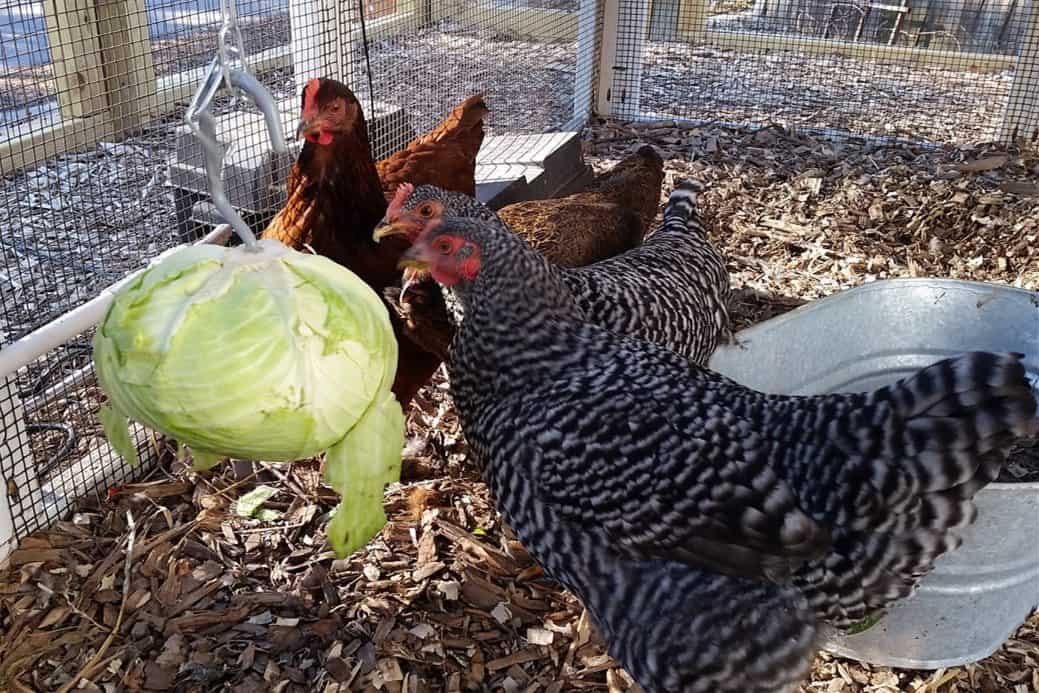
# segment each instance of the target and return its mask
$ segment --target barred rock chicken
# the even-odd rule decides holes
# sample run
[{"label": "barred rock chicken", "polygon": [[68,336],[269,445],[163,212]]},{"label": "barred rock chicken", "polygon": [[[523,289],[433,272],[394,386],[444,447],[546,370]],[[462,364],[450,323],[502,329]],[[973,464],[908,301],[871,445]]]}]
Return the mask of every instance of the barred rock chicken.
[{"label": "barred rock chicken", "polygon": [[[685,181],[675,188],[665,209],[663,223],[641,246],[585,267],[567,268],[559,273],[585,318],[611,331],[653,341],[705,366],[722,336],[731,336],[728,309],[730,294],[729,278],[724,262],[709,240],[696,212],[696,198],[704,187],[697,181]],[[413,242],[427,227],[446,216],[481,219],[502,229],[507,228],[493,212],[473,198],[426,185],[413,189],[402,185],[387,211],[386,222],[375,231],[378,238],[405,234]],[[414,318],[427,329],[438,329],[446,333],[438,338],[416,337],[442,354],[450,340],[451,327],[431,318]],[[511,229],[529,241],[524,231]],[[412,312],[428,310],[422,306],[413,308]],[[449,304],[455,303],[446,295]]]},{"label": "barred rock chicken", "polygon": [[[377,163],[372,160],[368,130],[361,105],[351,89],[332,79],[312,79],[302,92],[301,122],[297,133],[307,139],[288,177],[288,202],[262,233],[298,250],[306,245],[353,271],[379,293],[401,280],[396,265],[407,244],[394,239],[381,245],[372,241],[371,232],[387,210],[387,198],[392,198],[399,184],[406,180],[430,182],[468,195],[475,191],[475,160],[484,136],[483,119],[488,110],[481,95],[469,97],[432,131],[411,141],[404,149]],[[395,311],[389,310],[400,345],[394,393],[405,407],[441,363],[403,333],[401,322]]]},{"label": "barred rock chicken", "polygon": [[656,344],[616,335],[584,320],[568,281],[519,237],[487,222],[447,217],[430,226],[405,255],[401,263],[426,269],[464,303],[464,319],[451,346],[450,388],[466,438],[506,520],[545,570],[580,597],[602,632],[610,652],[649,693],[682,691],[731,693],[792,691],[806,672],[819,620],[855,619],[907,595],[941,555],[959,545],[963,531],[976,517],[973,494],[997,477],[1012,439],[1039,430],[1036,408],[1019,354],[972,353],[938,362],[893,385],[868,393],[801,397],[766,395],[742,386]]}]

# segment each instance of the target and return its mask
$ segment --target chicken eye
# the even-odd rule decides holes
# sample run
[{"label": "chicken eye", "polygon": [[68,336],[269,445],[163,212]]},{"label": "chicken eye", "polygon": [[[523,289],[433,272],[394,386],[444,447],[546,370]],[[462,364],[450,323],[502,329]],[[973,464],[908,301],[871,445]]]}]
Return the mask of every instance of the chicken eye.
[{"label": "chicken eye", "polygon": [[431,218],[433,215],[433,210],[431,205],[426,204],[419,208],[419,214],[424,218]]},{"label": "chicken eye", "polygon": [[436,242],[435,247],[437,251],[443,254],[449,254],[451,251],[451,246],[450,242],[445,239],[440,239]]}]

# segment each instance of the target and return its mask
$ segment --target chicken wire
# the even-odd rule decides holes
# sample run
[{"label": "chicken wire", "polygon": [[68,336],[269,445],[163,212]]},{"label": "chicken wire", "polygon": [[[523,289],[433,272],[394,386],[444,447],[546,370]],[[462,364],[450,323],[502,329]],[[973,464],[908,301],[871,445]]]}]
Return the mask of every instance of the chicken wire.
[{"label": "chicken wire", "polygon": [[949,143],[962,143],[1019,137],[1035,141],[1039,105],[1037,3],[1030,0],[616,0],[619,17],[615,69],[620,68],[625,88],[614,96],[613,112],[629,118],[708,121],[748,125],[780,123],[802,129]]},{"label": "chicken wire", "polygon": [[[221,19],[218,0],[3,0],[0,10],[2,72],[0,98],[0,346],[7,346],[81,305],[167,248],[196,238],[215,224],[192,138],[183,127],[184,110],[215,51]],[[287,137],[294,133],[302,83],[315,76],[335,76],[351,85],[365,109],[376,157],[387,154],[434,126],[465,96],[482,91],[488,103],[487,140],[498,156],[524,158],[528,135],[581,127],[588,114],[597,63],[593,51],[600,11],[595,0],[499,0],[432,2],[416,0],[238,0],[239,22],[254,73],[279,102]],[[108,448],[95,415],[104,398],[92,376],[89,331],[14,372],[0,375],[0,461],[12,526],[7,527],[0,493],[0,544],[8,533],[20,537],[64,517],[77,495],[104,492],[145,469],[131,470]],[[255,106],[222,93],[213,106],[221,139],[234,143],[225,172],[226,193],[257,234],[284,201],[284,179],[292,160],[275,157]],[[141,433],[141,450],[155,452],[157,443]]]}]

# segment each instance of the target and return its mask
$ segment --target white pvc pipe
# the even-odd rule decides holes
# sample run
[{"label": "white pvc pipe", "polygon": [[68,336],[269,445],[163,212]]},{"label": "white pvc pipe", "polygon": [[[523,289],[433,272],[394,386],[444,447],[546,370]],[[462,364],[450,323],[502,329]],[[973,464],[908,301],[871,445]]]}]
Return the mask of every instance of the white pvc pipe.
[{"label": "white pvc pipe", "polygon": [[[0,403],[0,432],[12,457],[4,462],[14,469],[18,469],[24,467],[26,456],[32,455],[23,420],[23,414],[13,377],[0,377],[0,384],[6,385],[6,390],[15,394]],[[6,568],[6,560],[10,553],[17,548],[17,542],[15,538],[14,517],[11,509],[7,486],[0,489],[0,568]],[[19,493],[32,497],[39,491],[35,476],[30,474],[19,482]]]},{"label": "white pvc pipe", "polygon": [[324,76],[324,62],[321,55],[321,34],[323,26],[321,21],[320,4],[314,0],[289,0],[290,33],[291,37],[291,52],[296,90],[296,95],[300,94],[307,81],[311,78]]},{"label": "white pvc pipe", "polygon": [[[147,266],[128,275],[114,284],[102,290],[98,296],[0,350],[0,380],[26,366],[38,358],[94,326],[102,320],[112,302],[116,291],[143,272]],[[221,224],[203,238],[191,245],[205,244],[225,244],[233,231],[229,225]]]}]

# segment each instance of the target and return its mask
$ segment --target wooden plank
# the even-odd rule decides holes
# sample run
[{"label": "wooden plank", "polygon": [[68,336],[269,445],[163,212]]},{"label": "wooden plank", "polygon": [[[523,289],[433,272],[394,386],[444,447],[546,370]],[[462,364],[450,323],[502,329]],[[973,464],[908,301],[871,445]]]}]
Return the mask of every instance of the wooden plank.
[{"label": "wooden plank", "polygon": [[61,115],[65,118],[82,118],[106,111],[105,86],[96,10],[93,0],[44,0],[43,4],[46,28],[54,70],[54,77]]},{"label": "wooden plank", "polygon": [[153,113],[156,79],[144,0],[96,0],[103,65],[108,103],[116,133],[124,133],[141,127]]},{"label": "wooden plank", "polygon": [[1039,135],[1039,5],[1033,8],[1027,28],[1023,36],[1014,79],[1009,96],[999,139],[1009,144],[1019,138],[1031,138]]},{"label": "wooden plank", "polygon": [[678,31],[683,38],[693,41],[701,41],[707,34],[707,0],[682,0],[679,10]]},{"label": "wooden plank", "polygon": [[6,176],[36,165],[51,158],[67,153],[91,148],[99,141],[109,138],[114,134],[111,119],[107,111],[85,118],[65,118],[59,124],[12,139],[0,142],[0,175]]},{"label": "wooden plank", "polygon": [[[413,8],[406,11],[400,11],[393,15],[381,17],[375,20],[368,20],[366,14],[366,29],[370,41],[390,38],[414,29],[420,24],[420,15]],[[360,38],[360,25],[358,20],[356,28],[358,41]]]},{"label": "wooden plank", "polygon": [[708,30],[699,43],[722,49],[765,53],[771,51],[792,51],[815,55],[836,55],[878,62],[893,62],[940,66],[952,69],[976,71],[997,71],[1011,69],[1015,66],[1015,57],[1009,55],[920,49],[864,43],[850,43],[842,40],[814,38],[767,33],[755,33],[749,38],[747,34],[713,30]]}]

